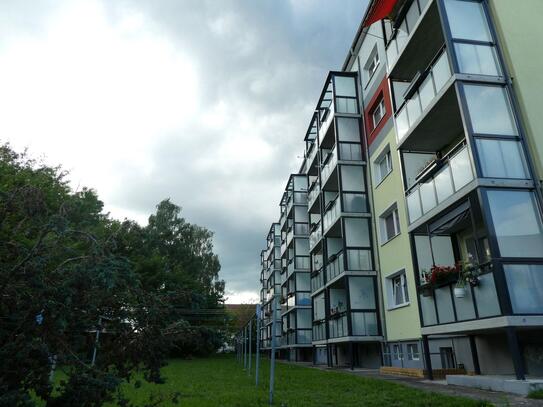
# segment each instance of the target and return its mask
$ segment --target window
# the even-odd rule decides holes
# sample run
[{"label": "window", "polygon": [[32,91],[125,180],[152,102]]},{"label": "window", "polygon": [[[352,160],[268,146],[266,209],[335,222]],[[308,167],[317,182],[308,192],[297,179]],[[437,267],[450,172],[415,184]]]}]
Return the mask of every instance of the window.
[{"label": "window", "polygon": [[491,190],[487,192],[491,215],[493,221],[501,257],[541,257],[543,242],[543,227],[534,193],[525,191],[501,190]]},{"label": "window", "polygon": [[381,239],[382,243],[385,243],[400,233],[400,228],[398,211],[395,203],[392,208],[388,209],[384,214],[380,216],[381,230]]},{"label": "window", "polygon": [[393,359],[396,360],[403,360],[403,355],[401,349],[401,345],[397,344],[396,344],[394,345],[393,346]]},{"label": "window", "polygon": [[386,110],[384,100],[384,98],[380,98],[382,99],[377,103],[375,108],[372,111],[373,129],[375,129],[386,114]]},{"label": "window", "polygon": [[376,183],[380,183],[392,170],[392,166],[391,153],[388,146],[386,150],[383,154],[382,152],[381,156],[374,162],[376,177]]},{"label": "window", "polygon": [[389,302],[392,308],[400,306],[409,303],[409,297],[408,292],[406,274],[404,269],[402,271],[391,276],[387,277],[389,288]]},{"label": "window", "polygon": [[525,161],[522,147],[519,141],[513,140],[476,139],[476,143],[478,154],[480,159],[482,174],[484,177],[499,178],[525,179],[529,178],[527,167]]},{"label": "window", "polygon": [[420,360],[420,356],[418,344],[414,343],[415,344],[407,344],[407,352],[408,360],[416,361]]},{"label": "window", "polygon": [[368,84],[375,73],[380,63],[379,55],[377,49],[377,45],[376,45],[373,50],[368,60],[365,65],[364,69],[365,69],[367,77],[367,82]]}]

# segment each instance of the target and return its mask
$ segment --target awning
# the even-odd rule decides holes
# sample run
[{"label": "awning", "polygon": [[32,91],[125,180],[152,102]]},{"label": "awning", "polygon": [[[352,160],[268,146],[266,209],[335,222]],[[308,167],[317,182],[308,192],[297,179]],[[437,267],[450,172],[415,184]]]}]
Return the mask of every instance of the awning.
[{"label": "awning", "polygon": [[363,25],[365,28],[376,22],[388,16],[393,10],[398,0],[373,0],[370,7],[371,7],[365,18]]},{"label": "awning", "polygon": [[454,226],[458,225],[469,217],[470,217],[470,205],[468,200],[460,205],[446,213],[446,214],[429,224],[429,231],[431,235],[448,234]]}]

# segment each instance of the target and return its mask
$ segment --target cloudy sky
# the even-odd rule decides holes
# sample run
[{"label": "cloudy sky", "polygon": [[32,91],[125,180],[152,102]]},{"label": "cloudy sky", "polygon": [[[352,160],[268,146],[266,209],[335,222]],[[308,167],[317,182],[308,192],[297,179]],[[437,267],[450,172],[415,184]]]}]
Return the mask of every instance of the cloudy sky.
[{"label": "cloudy sky", "polygon": [[340,69],[365,9],[366,0],[151,0],[50,0],[1,0],[0,5],[0,142],[8,141],[18,150],[28,146],[32,156],[44,156],[49,163],[62,165],[70,171],[73,187],[88,186],[96,189],[111,215],[120,218],[129,217],[144,224],[158,202],[167,196],[183,207],[184,218],[215,231],[215,247],[222,264],[221,276],[226,280],[229,302],[257,300],[260,251],[271,222],[279,218],[279,200],[289,174],[298,169],[303,149],[303,137],[328,70]]}]

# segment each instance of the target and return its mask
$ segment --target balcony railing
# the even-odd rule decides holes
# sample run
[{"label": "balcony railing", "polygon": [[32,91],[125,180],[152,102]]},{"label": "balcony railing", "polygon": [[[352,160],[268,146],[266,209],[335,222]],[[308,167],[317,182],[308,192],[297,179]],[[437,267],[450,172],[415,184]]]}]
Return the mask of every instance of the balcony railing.
[{"label": "balcony railing", "polygon": [[340,252],[334,256],[337,256],[331,261],[326,265],[326,277],[327,281],[331,281],[331,280],[344,272],[343,252]]},{"label": "balcony railing", "polygon": [[311,207],[315,201],[317,199],[320,192],[320,188],[319,184],[317,180],[315,180],[310,186],[308,194],[308,206]]},{"label": "balcony railing", "polygon": [[312,230],[309,236],[309,249],[312,250],[322,238],[322,226],[320,220],[312,229]]},{"label": "balcony railing", "polygon": [[323,166],[321,172],[321,176],[322,184],[324,185],[333,171],[337,164],[337,151],[335,146],[330,152],[326,158],[323,164]]},{"label": "balcony railing", "polygon": [[[406,14],[406,17],[400,26],[395,37],[388,43],[386,51],[389,71],[403,51],[411,36],[415,30],[420,19],[425,13],[425,9],[430,1],[426,0],[415,0]],[[422,13],[419,13],[419,6],[417,5],[417,1],[419,2]],[[410,27],[407,26],[406,21],[409,15],[409,23]]]},{"label": "balcony railing", "polygon": [[311,277],[311,289],[313,293],[324,286],[324,274],[322,270],[315,274]]},{"label": "balcony railing", "polygon": [[307,160],[307,169],[308,171],[309,167],[314,160],[318,150],[317,144],[315,140],[311,143],[311,144],[306,154]]},{"label": "balcony railing", "polygon": [[431,178],[414,186],[408,193],[407,198],[406,197],[410,224],[412,223],[444,201],[474,179],[467,145],[449,158],[448,161],[438,173]]},{"label": "balcony railing", "polygon": [[294,233],[293,228],[294,227],[290,226],[287,231],[286,240],[286,245],[288,246],[292,240]]},{"label": "balcony railing", "polygon": [[403,140],[420,117],[424,114],[426,110],[451,77],[452,73],[449,64],[446,50],[443,50],[441,54],[430,67],[425,78],[414,92],[410,98],[406,100],[395,116],[397,137],[399,142]]},{"label": "balcony railing", "polygon": [[313,340],[316,341],[325,340],[326,338],[326,326],[325,321],[319,321],[313,323],[312,332]]},{"label": "balcony railing", "polygon": [[323,140],[330,126],[330,125],[333,121],[334,104],[335,103],[331,102],[329,107],[324,114],[324,118],[322,115],[321,118],[325,119],[320,123],[319,133],[319,141],[321,144]]},{"label": "balcony railing", "polygon": [[337,196],[330,205],[328,209],[326,210],[323,221],[323,227],[324,231],[327,231],[329,227],[333,225],[336,221],[338,218],[340,214],[340,209],[339,200]]},{"label": "balcony railing", "polygon": [[348,328],[347,317],[346,313],[336,318],[328,320],[329,332],[330,338],[335,338],[347,336],[349,335]]}]

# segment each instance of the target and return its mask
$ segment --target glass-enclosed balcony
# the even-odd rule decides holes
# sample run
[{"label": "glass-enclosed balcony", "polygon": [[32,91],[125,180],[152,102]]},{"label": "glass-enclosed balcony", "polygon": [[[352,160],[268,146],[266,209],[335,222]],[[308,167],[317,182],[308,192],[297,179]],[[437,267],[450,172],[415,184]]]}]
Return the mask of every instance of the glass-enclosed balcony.
[{"label": "glass-enclosed balcony", "polygon": [[407,193],[407,206],[409,217],[409,222],[412,223],[445,201],[454,194],[460,190],[474,179],[468,146],[463,146],[461,149],[454,151],[450,156],[446,157],[438,162],[434,162],[431,167],[426,172],[433,171],[420,182],[414,185]]},{"label": "glass-enclosed balcony", "polygon": [[406,98],[402,105],[398,110],[395,116],[396,129],[399,145],[419,122],[433,104],[434,100],[439,96],[445,87],[452,75],[446,51],[444,49],[423,76],[419,76],[415,77],[406,92]]},{"label": "glass-enclosed balcony", "polygon": [[323,229],[325,233],[338,219],[341,211],[338,197],[335,197],[327,206],[327,208],[323,218]]},{"label": "glass-enclosed balcony", "polygon": [[334,338],[349,336],[348,327],[348,322],[347,315],[344,311],[344,313],[331,316],[328,322],[329,334],[331,339]]}]

